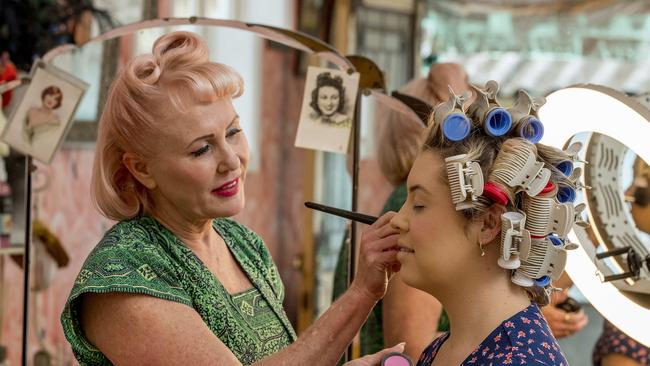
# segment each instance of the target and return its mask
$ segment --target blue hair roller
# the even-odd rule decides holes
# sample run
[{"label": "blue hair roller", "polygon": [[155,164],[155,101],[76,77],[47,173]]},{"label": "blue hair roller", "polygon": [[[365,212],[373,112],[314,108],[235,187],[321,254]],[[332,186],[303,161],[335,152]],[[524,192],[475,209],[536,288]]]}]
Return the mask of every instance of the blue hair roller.
[{"label": "blue hair roller", "polygon": [[563,244],[563,240],[558,237],[553,235],[549,235],[548,238],[554,246],[562,246]]},{"label": "blue hair roller", "polygon": [[545,287],[551,284],[551,278],[547,275],[546,275],[534,280],[534,284],[539,287]]},{"label": "blue hair roller", "polygon": [[576,197],[576,193],[574,189],[568,186],[563,185],[559,185],[558,190],[558,192],[556,196],[557,200],[561,203],[572,203],[575,201]]},{"label": "blue hair roller", "polygon": [[471,128],[471,123],[467,117],[463,114],[457,113],[452,113],[445,117],[442,127],[443,127],[443,132],[446,138],[452,141],[460,141],[464,139],[469,135]]},{"label": "blue hair roller", "polygon": [[540,120],[534,117],[530,117],[520,124],[518,131],[517,130],[518,135],[524,138],[534,144],[538,143],[544,135],[544,127]]},{"label": "blue hair roller", "polygon": [[498,107],[490,110],[485,117],[484,124],[484,128],[487,134],[496,137],[504,135],[511,129],[512,125],[512,118],[510,114],[507,110],[503,108]]},{"label": "blue hair roller", "polygon": [[557,169],[561,171],[564,176],[569,177],[572,173],[574,169],[573,162],[569,160],[566,160],[559,162],[556,166]]}]

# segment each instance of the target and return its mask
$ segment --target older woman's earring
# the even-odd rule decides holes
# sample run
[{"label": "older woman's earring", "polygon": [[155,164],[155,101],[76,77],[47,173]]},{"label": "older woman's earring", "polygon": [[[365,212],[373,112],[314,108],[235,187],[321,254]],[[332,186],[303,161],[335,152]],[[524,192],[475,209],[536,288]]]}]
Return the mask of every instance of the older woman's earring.
[{"label": "older woman's earring", "polygon": [[483,247],[483,243],[479,243],[479,246],[481,251],[481,255],[482,257],[485,256],[485,252]]}]

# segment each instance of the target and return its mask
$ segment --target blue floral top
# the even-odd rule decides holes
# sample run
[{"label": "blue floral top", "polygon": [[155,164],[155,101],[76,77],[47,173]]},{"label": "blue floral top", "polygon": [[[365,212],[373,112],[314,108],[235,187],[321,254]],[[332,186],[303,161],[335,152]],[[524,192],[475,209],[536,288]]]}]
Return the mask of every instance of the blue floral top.
[{"label": "blue floral top", "polygon": [[[488,335],[474,351],[464,360],[460,366],[473,365],[491,366],[506,365],[545,365],[568,366],[568,363],[562,353],[559,345],[553,336],[547,323],[536,304],[532,304],[526,308],[505,321]],[[416,366],[430,366],[440,348],[449,336],[448,332],[435,340],[424,350]]]},{"label": "blue floral top", "polygon": [[650,348],[645,346],[628,336],[608,321],[604,320],[603,332],[595,346],[593,354],[593,366],[600,366],[603,358],[608,355],[615,354],[625,356],[635,361],[640,365],[650,365]]}]

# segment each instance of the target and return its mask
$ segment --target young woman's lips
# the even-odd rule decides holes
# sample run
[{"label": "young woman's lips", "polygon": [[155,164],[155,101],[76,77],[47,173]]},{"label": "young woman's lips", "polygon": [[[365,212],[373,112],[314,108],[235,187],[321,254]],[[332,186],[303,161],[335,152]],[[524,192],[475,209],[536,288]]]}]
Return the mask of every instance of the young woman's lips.
[{"label": "young woman's lips", "polygon": [[233,196],[237,194],[239,190],[239,178],[237,178],[233,180],[228,182],[216,189],[212,191],[212,193],[218,196],[223,197],[229,197]]}]

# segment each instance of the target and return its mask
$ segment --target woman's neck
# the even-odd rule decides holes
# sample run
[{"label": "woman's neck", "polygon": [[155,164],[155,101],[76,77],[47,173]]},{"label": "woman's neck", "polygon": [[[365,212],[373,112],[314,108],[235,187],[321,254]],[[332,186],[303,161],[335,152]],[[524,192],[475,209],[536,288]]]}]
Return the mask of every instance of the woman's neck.
[{"label": "woman's neck", "polygon": [[447,294],[439,297],[450,320],[450,336],[443,346],[446,352],[458,355],[468,355],[496,328],[504,321],[529,306],[530,301],[524,290],[510,281],[510,275],[508,271],[493,267],[491,271],[484,273],[475,273],[465,278]]},{"label": "woman's neck", "polygon": [[204,219],[188,220],[183,214],[176,211],[161,207],[149,211],[148,214],[153,217],[170,231],[186,245],[192,249],[198,250],[202,250],[212,242],[216,233],[212,227],[212,220],[208,219]]}]

